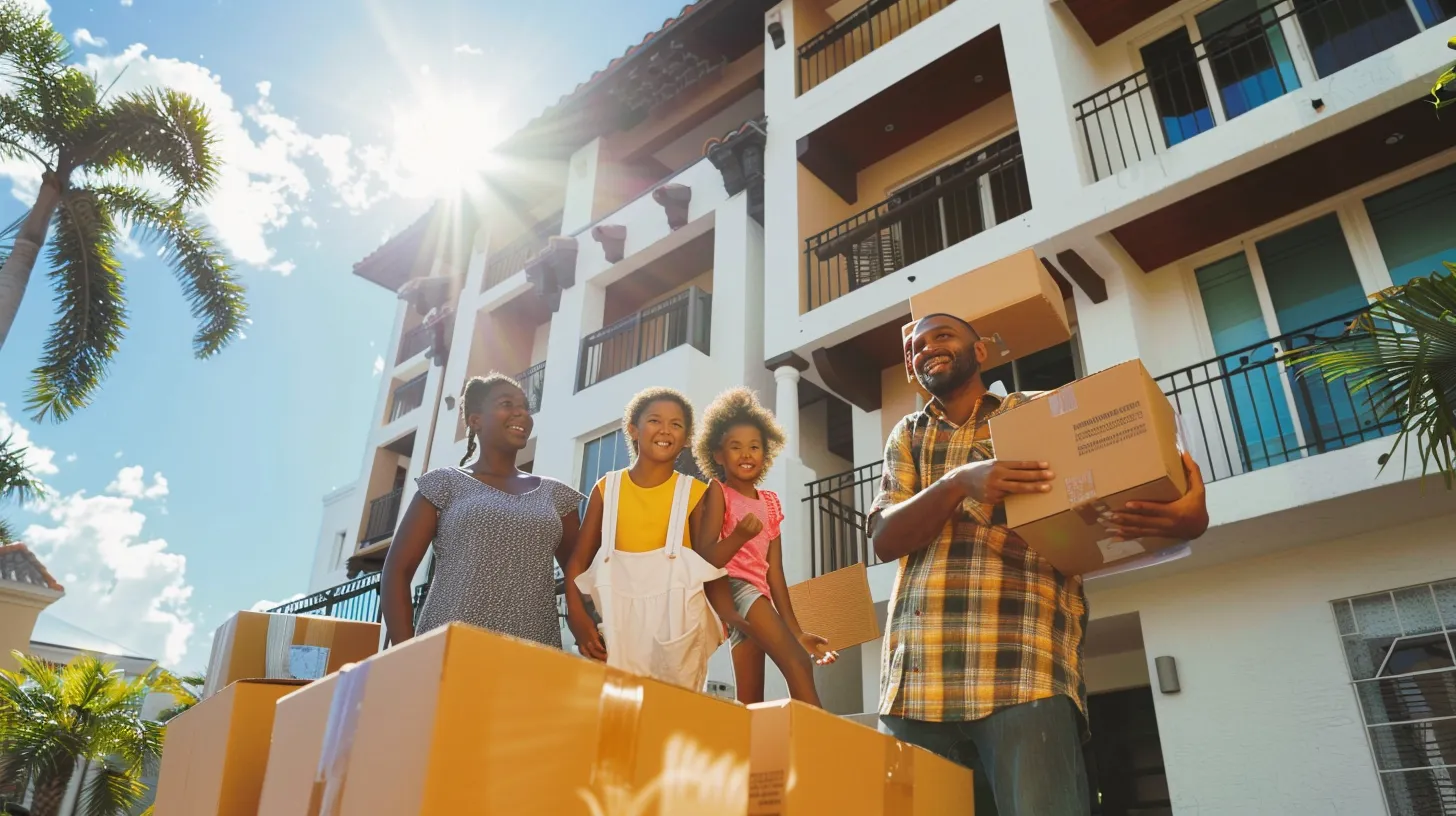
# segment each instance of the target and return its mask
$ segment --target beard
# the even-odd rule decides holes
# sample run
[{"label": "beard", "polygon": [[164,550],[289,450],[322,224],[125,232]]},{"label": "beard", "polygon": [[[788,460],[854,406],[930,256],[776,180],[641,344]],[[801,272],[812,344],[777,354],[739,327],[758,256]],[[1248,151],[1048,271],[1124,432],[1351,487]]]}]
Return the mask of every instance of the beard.
[{"label": "beard", "polygon": [[920,385],[933,396],[939,398],[947,398],[971,381],[979,372],[979,363],[972,348],[967,351],[953,354],[949,367],[933,375],[929,375],[920,370],[916,370],[916,378]]}]

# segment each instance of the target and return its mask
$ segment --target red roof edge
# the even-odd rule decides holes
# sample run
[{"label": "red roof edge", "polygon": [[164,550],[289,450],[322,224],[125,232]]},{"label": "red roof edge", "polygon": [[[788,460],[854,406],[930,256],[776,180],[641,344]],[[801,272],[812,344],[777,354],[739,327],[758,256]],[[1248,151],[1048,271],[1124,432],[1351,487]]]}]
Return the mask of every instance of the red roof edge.
[{"label": "red roof edge", "polygon": [[36,569],[48,588],[60,592],[64,592],[64,587],[57,582],[37,556],[23,543],[16,542],[10,544],[0,545],[0,557],[8,555],[17,555],[28,562]]}]

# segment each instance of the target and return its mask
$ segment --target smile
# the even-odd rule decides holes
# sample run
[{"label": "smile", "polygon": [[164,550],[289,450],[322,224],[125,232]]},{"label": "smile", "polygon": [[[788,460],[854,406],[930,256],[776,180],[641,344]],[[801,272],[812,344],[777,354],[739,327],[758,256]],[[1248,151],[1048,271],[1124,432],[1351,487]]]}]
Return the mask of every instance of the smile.
[{"label": "smile", "polygon": [[525,433],[526,431],[525,427],[520,425],[513,425],[515,424],[506,426],[509,431],[517,432],[521,433]]}]

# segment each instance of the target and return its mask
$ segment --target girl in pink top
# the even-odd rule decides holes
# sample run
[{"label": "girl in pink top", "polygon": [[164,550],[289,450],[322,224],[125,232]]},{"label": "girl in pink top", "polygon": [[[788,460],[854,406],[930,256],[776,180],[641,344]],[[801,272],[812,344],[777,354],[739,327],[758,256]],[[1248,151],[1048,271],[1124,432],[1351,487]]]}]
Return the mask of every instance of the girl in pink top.
[{"label": "girl in pink top", "polygon": [[784,442],[783,432],[749,389],[737,388],[720,395],[706,410],[694,451],[700,470],[714,478],[703,500],[700,528],[694,531],[694,548],[704,552],[716,542],[715,552],[731,558],[726,562],[727,581],[737,613],[746,621],[746,631],[734,626],[730,631],[738,699],[745,704],[763,702],[765,654],[772,658],[785,677],[792,698],[820,706],[810,661],[825,665],[838,658],[822,637],[801,631],[793,612],[781,561],[780,526],[784,518],[778,495],[757,488]]}]

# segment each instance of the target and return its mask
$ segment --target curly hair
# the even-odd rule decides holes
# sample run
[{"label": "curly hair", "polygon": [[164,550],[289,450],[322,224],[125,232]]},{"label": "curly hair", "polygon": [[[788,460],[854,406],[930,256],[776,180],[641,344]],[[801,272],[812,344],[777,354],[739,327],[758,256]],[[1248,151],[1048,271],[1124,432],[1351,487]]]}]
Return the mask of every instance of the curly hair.
[{"label": "curly hair", "polygon": [[638,452],[637,442],[632,438],[628,428],[636,425],[651,404],[661,401],[669,401],[677,403],[681,407],[685,419],[687,446],[692,446],[694,431],[694,408],[687,396],[675,389],[664,387],[651,387],[638,392],[627,404],[623,417],[623,432],[628,438],[631,459],[635,462]]},{"label": "curly hair", "polygon": [[715,459],[714,455],[721,447],[728,432],[736,426],[754,426],[761,434],[764,446],[763,467],[757,480],[761,482],[768,472],[774,459],[782,450],[786,442],[786,435],[772,413],[759,402],[755,393],[748,388],[738,387],[720,394],[704,412],[702,431],[694,443],[694,455],[698,465],[703,473],[721,481],[726,478],[726,471]]},{"label": "curly hair", "polygon": [[[518,389],[520,385],[515,379],[497,372],[492,372],[484,377],[475,376],[469,379],[463,388],[459,409],[462,422],[466,421],[469,414],[482,412],[487,396],[498,386],[509,385]],[[459,465],[463,467],[477,451],[477,441],[475,431],[467,429],[467,450]]]}]

